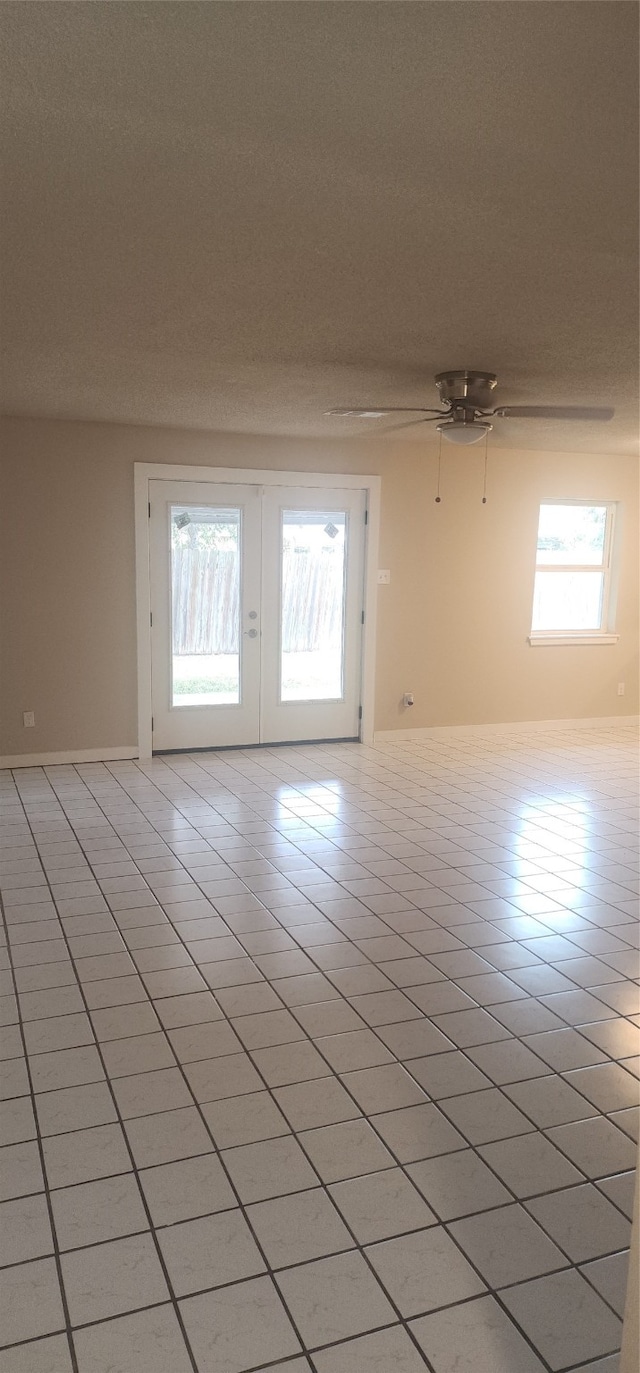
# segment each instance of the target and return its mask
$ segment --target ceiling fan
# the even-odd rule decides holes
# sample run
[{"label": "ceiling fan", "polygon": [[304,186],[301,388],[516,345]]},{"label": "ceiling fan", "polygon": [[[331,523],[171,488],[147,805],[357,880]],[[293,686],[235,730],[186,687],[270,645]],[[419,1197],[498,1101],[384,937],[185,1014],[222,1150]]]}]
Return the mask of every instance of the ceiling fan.
[{"label": "ceiling fan", "polygon": [[605,407],[556,406],[543,405],[505,406],[490,408],[497,382],[495,374],[466,369],[443,372],[435,376],[435,383],[441,398],[441,409],[417,407],[374,407],[335,409],[327,412],[331,416],[374,418],[403,413],[416,413],[426,418],[415,419],[397,427],[402,428],[415,424],[440,421],[436,428],[441,436],[450,442],[461,445],[470,445],[486,437],[493,428],[492,418],[522,418],[591,421],[604,422],[612,419],[615,410]]}]

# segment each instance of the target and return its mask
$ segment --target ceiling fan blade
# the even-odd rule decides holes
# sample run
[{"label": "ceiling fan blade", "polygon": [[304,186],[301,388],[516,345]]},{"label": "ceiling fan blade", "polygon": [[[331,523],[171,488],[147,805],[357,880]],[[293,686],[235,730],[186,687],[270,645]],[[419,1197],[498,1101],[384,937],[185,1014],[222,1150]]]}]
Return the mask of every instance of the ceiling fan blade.
[{"label": "ceiling fan blade", "polygon": [[425,423],[435,422],[439,419],[444,419],[448,418],[448,412],[437,412],[436,414],[425,418],[418,419],[400,424],[395,424],[391,426],[376,430],[376,434],[384,434],[396,432],[405,428],[414,426]]},{"label": "ceiling fan blade", "polygon": [[614,415],[614,409],[606,407],[554,406],[537,406],[510,406],[500,407],[493,412],[497,416],[509,418],[542,418],[564,420],[594,421],[605,422],[611,420]]},{"label": "ceiling fan blade", "polygon": [[444,416],[447,412],[440,409],[427,409],[420,407],[372,407],[362,408],[347,408],[333,409],[324,413],[330,416],[347,417],[363,417],[376,418],[395,413],[414,413]]}]

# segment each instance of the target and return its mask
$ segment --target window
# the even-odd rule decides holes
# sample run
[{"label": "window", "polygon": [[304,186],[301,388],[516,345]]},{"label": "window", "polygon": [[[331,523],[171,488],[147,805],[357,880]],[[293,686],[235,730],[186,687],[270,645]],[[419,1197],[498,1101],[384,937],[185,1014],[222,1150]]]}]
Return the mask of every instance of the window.
[{"label": "window", "polygon": [[613,642],[615,637],[609,634],[609,589],[615,504],[594,504],[587,502],[556,502],[541,504],[538,530],[531,638],[531,644],[584,641]]}]

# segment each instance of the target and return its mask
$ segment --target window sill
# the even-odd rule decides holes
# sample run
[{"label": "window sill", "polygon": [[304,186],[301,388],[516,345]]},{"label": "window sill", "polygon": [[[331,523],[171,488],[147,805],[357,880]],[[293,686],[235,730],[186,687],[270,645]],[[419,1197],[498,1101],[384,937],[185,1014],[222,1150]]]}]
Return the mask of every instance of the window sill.
[{"label": "window sill", "polygon": [[566,646],[609,645],[617,644],[620,635],[600,632],[579,634],[563,633],[534,633],[529,636],[528,643],[533,647]]}]

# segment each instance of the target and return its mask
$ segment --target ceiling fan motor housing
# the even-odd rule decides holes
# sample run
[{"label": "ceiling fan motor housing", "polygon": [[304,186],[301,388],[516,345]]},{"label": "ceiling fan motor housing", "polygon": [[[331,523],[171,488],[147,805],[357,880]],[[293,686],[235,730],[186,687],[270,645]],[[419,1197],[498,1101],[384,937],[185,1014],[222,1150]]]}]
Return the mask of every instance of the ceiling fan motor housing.
[{"label": "ceiling fan motor housing", "polygon": [[436,375],[435,381],[442,403],[453,406],[454,412],[459,406],[462,410],[483,411],[491,408],[493,400],[492,394],[497,384],[497,378],[495,374],[464,369],[444,372]]}]

